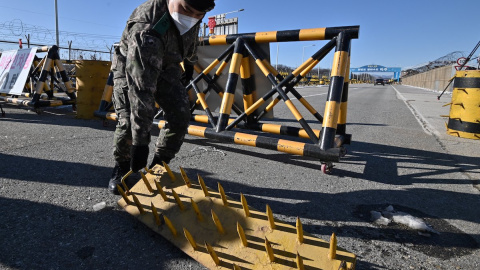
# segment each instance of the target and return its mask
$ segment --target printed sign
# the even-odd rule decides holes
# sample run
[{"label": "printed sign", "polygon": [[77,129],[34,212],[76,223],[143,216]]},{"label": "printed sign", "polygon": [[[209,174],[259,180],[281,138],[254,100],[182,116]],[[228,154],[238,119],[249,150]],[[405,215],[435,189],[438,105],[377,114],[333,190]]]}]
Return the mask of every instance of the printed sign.
[{"label": "printed sign", "polygon": [[457,64],[460,65],[460,66],[465,64],[466,58],[465,57],[461,57],[457,59]]},{"label": "printed sign", "polygon": [[29,49],[22,49],[18,50],[6,51],[2,52],[0,59],[0,93],[4,93],[14,95],[19,95],[23,92],[24,86],[28,77],[33,60],[36,53],[37,48],[33,48]]}]

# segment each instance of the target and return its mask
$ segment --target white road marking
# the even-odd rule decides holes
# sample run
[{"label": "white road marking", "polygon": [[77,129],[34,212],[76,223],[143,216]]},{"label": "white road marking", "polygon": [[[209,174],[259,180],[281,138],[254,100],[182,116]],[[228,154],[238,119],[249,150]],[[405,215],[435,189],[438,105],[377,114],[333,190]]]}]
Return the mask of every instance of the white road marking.
[{"label": "white road marking", "polygon": [[398,97],[403,100],[406,105],[410,110],[415,117],[426,134],[431,135],[440,136],[440,133],[424,118],[422,114],[415,109],[406,99],[392,84],[392,88],[396,91]]},{"label": "white road marking", "polygon": [[[303,98],[317,96],[325,95],[328,93],[324,93],[320,94],[317,94],[313,95],[303,96]],[[290,100],[297,100],[297,98],[293,98]]]}]

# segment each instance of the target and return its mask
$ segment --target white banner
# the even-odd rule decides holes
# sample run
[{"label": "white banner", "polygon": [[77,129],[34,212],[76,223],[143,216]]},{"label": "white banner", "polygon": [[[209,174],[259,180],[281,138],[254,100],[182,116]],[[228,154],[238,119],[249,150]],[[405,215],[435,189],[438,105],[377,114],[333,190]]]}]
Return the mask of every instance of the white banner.
[{"label": "white banner", "polygon": [[4,93],[14,95],[20,95],[23,91],[26,81],[28,77],[33,60],[36,53],[37,48],[33,48],[29,49],[23,49],[19,50],[7,51],[2,52],[0,59],[0,93]]}]

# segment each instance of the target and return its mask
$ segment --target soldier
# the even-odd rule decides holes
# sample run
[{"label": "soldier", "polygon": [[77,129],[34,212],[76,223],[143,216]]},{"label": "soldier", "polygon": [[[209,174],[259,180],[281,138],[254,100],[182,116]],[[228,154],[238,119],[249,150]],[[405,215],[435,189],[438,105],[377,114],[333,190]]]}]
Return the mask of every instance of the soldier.
[{"label": "soldier", "polygon": [[[149,151],[150,133],[154,115],[156,111],[155,102],[163,109],[168,125],[161,130],[157,141],[154,156],[150,166],[164,162],[169,163],[181,147],[187,130],[190,117],[189,100],[184,86],[191,80],[193,73],[193,65],[197,61],[196,52],[196,46],[198,38],[199,26],[206,13],[215,7],[214,0],[148,0],[135,9],[129,19],[118,46],[116,47],[112,64],[112,70],[114,74],[114,88],[113,101],[118,120],[114,136],[114,152],[115,166],[108,187],[111,192],[118,194],[116,186],[130,169],[135,172],[146,167]],[[183,60],[185,71],[183,75],[180,64]]]}]

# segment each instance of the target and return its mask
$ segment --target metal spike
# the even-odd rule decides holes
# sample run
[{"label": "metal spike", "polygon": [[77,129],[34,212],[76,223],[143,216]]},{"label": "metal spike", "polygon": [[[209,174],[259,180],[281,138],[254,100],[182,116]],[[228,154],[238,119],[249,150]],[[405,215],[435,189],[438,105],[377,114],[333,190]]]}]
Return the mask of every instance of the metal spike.
[{"label": "metal spike", "polygon": [[183,228],[184,232],[184,234],[186,238],[191,245],[194,250],[197,250],[198,247],[194,239],[193,240],[193,236],[190,233],[186,228]]},{"label": "metal spike", "polygon": [[160,194],[164,201],[168,201],[168,198],[163,190],[163,188],[160,184],[160,183],[154,180],[158,193]]},{"label": "metal spike", "polygon": [[210,195],[203,179],[199,174],[198,176],[198,180],[203,192],[205,193],[203,194],[207,197],[211,196]]},{"label": "metal spike", "polygon": [[275,259],[274,255],[273,250],[270,243],[266,237],[265,238],[265,247],[267,255],[271,263],[273,263]]},{"label": "metal spike", "polygon": [[296,261],[297,267],[298,270],[304,270],[304,267],[303,260],[297,251]]},{"label": "metal spike", "polygon": [[147,173],[153,174],[154,173],[153,166],[152,169],[149,169],[148,167],[146,167],[144,168]]},{"label": "metal spike", "polygon": [[248,242],[247,240],[243,229],[239,222],[237,222],[237,231],[241,240],[242,244],[243,247],[247,247],[248,246]]},{"label": "metal spike", "polygon": [[266,211],[268,219],[268,220],[270,224],[271,229],[274,230],[276,226],[275,225],[273,214],[273,213],[271,209],[267,203],[266,207]]},{"label": "metal spike", "polygon": [[162,225],[162,223],[156,207],[154,205],[152,201],[151,203],[152,213],[154,217],[155,221],[157,225],[158,226]]},{"label": "metal spike", "polygon": [[241,268],[235,264],[233,264],[233,270],[241,270]]},{"label": "metal spike", "polygon": [[163,166],[166,170],[172,182],[176,180],[176,176],[173,173],[168,165],[169,164],[166,164],[163,160],[162,162]]},{"label": "metal spike", "polygon": [[177,236],[177,232],[172,223],[170,220],[171,219],[168,219],[166,215],[163,215],[165,223],[170,230],[174,236]]},{"label": "metal spike", "polygon": [[153,193],[154,192],[148,180],[143,172],[140,172],[140,174],[145,185],[150,193]]},{"label": "metal spike", "polygon": [[206,242],[205,241],[205,246],[207,250],[212,258],[216,266],[219,266],[220,265],[220,261],[216,253],[210,245]]},{"label": "metal spike", "polygon": [[196,215],[198,220],[201,221],[203,221],[203,216],[200,211],[198,207],[198,206],[195,201],[191,198],[191,204],[194,211]]},{"label": "metal spike", "polygon": [[224,206],[228,206],[228,201],[225,194],[224,190],[221,184],[219,182],[218,184],[218,188],[221,198],[223,202]]},{"label": "metal spike", "polygon": [[337,240],[335,233],[332,233],[332,235],[330,239],[330,247],[329,251],[328,258],[332,260],[336,258]]},{"label": "metal spike", "polygon": [[246,198],[245,197],[241,192],[241,201],[245,214],[246,217],[249,217],[250,215],[249,209]]},{"label": "metal spike", "polygon": [[296,225],[297,233],[297,238],[299,242],[299,243],[303,243],[304,239],[303,228],[303,226],[299,217],[297,217]]},{"label": "metal spike", "polygon": [[135,194],[132,194],[132,195],[134,202],[138,209],[140,213],[140,214],[144,214],[145,213],[145,209],[144,211],[143,207],[139,201]]},{"label": "metal spike", "polygon": [[213,209],[211,210],[212,218],[220,234],[225,234],[225,231],[219,219],[218,218],[218,217],[213,210]]},{"label": "metal spike", "polygon": [[188,187],[190,188],[191,187],[191,183],[186,173],[182,167],[180,167],[181,174],[184,181],[187,186]]},{"label": "metal spike", "polygon": [[176,193],[174,189],[171,190],[176,202],[177,202],[177,204],[181,210],[184,210],[185,208],[180,198],[177,193]]},{"label": "metal spike", "polygon": [[125,182],[126,180],[133,172],[131,169],[126,175],[122,177],[121,182],[123,186],[126,193],[127,194],[131,193],[130,192],[128,187]]},{"label": "metal spike", "polygon": [[123,190],[120,186],[121,185],[117,184],[117,189],[127,204],[130,204],[131,202],[128,198],[124,191]]},{"label": "metal spike", "polygon": [[347,270],[347,265],[345,261],[342,261],[338,269],[339,270]]}]

